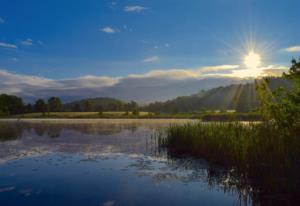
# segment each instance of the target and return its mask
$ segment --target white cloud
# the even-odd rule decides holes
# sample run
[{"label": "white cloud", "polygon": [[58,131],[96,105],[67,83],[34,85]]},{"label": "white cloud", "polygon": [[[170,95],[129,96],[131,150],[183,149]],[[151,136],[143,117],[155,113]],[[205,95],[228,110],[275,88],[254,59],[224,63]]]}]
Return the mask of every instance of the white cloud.
[{"label": "white cloud", "polygon": [[[210,75],[210,76],[214,75],[218,72],[228,70],[226,71],[231,71],[240,67],[239,65],[218,65],[216,66],[208,66],[190,69],[175,69],[157,70],[153,70],[143,74],[132,74],[128,75],[128,77],[133,78],[157,78],[162,79],[160,78],[173,79],[180,79],[195,78],[199,78],[206,77],[206,75]],[[217,75],[220,76],[220,74]]]},{"label": "white cloud", "polygon": [[217,66],[208,66],[200,68],[200,72],[203,73],[214,73],[216,72],[225,71],[237,69],[241,66],[239,65],[219,65]]},{"label": "white cloud", "polygon": [[5,93],[12,94],[23,97],[28,100],[33,100],[40,97],[45,98],[52,96],[59,96],[68,101],[88,97],[103,96],[119,98],[127,100],[134,100],[142,102],[148,102],[156,100],[166,100],[177,96],[195,93],[202,89],[208,89],[217,86],[231,84],[237,81],[243,81],[245,80],[227,76],[208,76],[200,71],[203,69],[208,72],[210,68],[227,68],[227,66],[216,66],[214,67],[204,67],[193,69],[176,69],[154,70],[141,74],[131,74],[127,76],[119,77],[93,76],[92,75],[69,79],[63,79],[57,80],[34,76],[11,73],[5,70],[0,70],[0,93]]},{"label": "white cloud", "polygon": [[144,62],[148,62],[146,63],[151,62],[156,62],[160,60],[161,59],[157,56],[152,56],[147,58],[146,58],[142,61]]},{"label": "white cloud", "polygon": [[296,45],[294,46],[293,46],[283,49],[284,51],[289,52],[300,52],[300,45]]},{"label": "white cloud", "polygon": [[11,61],[18,62],[20,60],[18,58],[14,57],[8,59]]},{"label": "white cloud", "polygon": [[0,17],[0,24],[6,23],[5,22],[5,20],[4,19]]},{"label": "white cloud", "polygon": [[111,27],[105,27],[100,30],[103,32],[113,34],[111,33],[115,33],[119,30],[114,29]]},{"label": "white cloud", "polygon": [[18,47],[16,45],[2,42],[0,42],[0,47],[9,48],[11,48],[16,49]]},{"label": "white cloud", "polygon": [[140,12],[146,9],[147,8],[142,6],[136,5],[127,5],[129,6],[125,6],[124,9],[125,12]]},{"label": "white cloud", "polygon": [[230,73],[224,74],[224,76],[236,77],[245,78],[251,77],[254,78],[266,76],[281,76],[283,72],[289,71],[288,70],[289,68],[284,66],[272,65],[267,65],[269,66],[265,66],[256,68],[250,68],[252,69],[247,68],[243,68],[241,67],[238,69],[231,70]]},{"label": "white cloud", "polygon": [[160,45],[156,45],[155,44],[154,49],[167,48],[171,45],[167,44],[169,43],[165,43],[165,44],[158,46]]},{"label": "white cloud", "polygon": [[21,44],[25,46],[29,46],[33,45],[33,40],[29,38],[28,38],[25,40],[21,41]]},{"label": "white cloud", "polygon": [[59,96],[68,101],[82,98],[93,97],[113,97],[128,100],[135,100],[141,102],[149,102],[157,100],[163,101],[177,96],[195,93],[203,89],[209,89],[214,87],[227,85],[237,83],[242,83],[258,76],[268,76],[266,75],[278,76],[289,69],[283,66],[275,66],[271,65],[255,69],[246,69],[238,65],[218,65],[214,66],[209,66],[180,69],[175,68],[171,69],[167,69],[153,70],[145,73],[137,74],[131,74],[121,77],[94,76],[90,75],[75,78],[55,80],[36,76],[25,75],[12,73],[5,70],[0,70],[0,93],[7,93],[25,97],[27,100],[39,97]]},{"label": "white cloud", "polygon": [[271,66],[273,65],[269,66],[263,69],[262,75],[265,76],[282,76],[283,73],[286,72],[284,73],[288,72],[289,68],[284,66]]},{"label": "white cloud", "polygon": [[36,42],[40,45],[44,45],[44,43],[40,40],[39,40]]}]

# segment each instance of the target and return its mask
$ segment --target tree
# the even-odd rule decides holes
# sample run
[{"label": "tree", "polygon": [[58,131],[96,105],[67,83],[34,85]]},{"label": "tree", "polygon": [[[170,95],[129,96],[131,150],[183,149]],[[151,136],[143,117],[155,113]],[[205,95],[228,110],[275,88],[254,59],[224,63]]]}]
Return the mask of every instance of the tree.
[{"label": "tree", "polygon": [[33,112],[33,108],[32,103],[31,105],[30,103],[25,106],[25,111],[26,113],[30,113]]},{"label": "tree", "polygon": [[292,61],[292,65],[288,73],[283,75],[283,78],[289,79],[293,87],[289,89],[285,89],[281,86],[273,91],[268,87],[269,79],[267,78],[263,79],[258,85],[258,93],[260,100],[260,109],[263,116],[265,120],[270,121],[270,120],[274,121],[277,126],[280,130],[284,132],[291,131],[296,128],[299,122],[300,116],[300,58],[298,63],[294,58]]},{"label": "tree", "polygon": [[50,97],[48,100],[48,107],[50,112],[57,112],[61,111],[62,107],[62,105],[61,101],[59,97]]},{"label": "tree", "polygon": [[72,105],[72,111],[75,112],[81,112],[81,109],[80,104],[76,103],[73,107]]},{"label": "tree", "polygon": [[139,108],[138,104],[134,101],[131,101],[129,104],[129,106],[131,110],[133,115],[139,115]]},{"label": "tree", "polygon": [[103,108],[100,104],[97,108],[98,113],[99,115],[103,115]]},{"label": "tree", "polygon": [[92,105],[90,100],[85,100],[84,103],[84,111],[87,112],[92,111]]},{"label": "tree", "polygon": [[47,105],[43,99],[38,99],[35,103],[34,108],[35,112],[42,112],[44,114],[47,110]]},{"label": "tree", "polygon": [[13,114],[19,114],[24,112],[24,105],[22,99],[18,97],[13,95],[1,94],[0,97],[0,113],[3,114],[8,114],[6,115]]}]

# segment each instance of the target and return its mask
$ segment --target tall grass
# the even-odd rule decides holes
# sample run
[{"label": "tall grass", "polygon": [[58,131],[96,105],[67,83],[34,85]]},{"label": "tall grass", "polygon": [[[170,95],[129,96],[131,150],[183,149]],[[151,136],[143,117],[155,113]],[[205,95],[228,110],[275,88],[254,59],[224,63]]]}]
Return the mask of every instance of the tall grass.
[{"label": "tall grass", "polygon": [[289,195],[296,196],[300,194],[300,141],[299,130],[288,131],[280,130],[272,123],[240,123],[236,122],[232,123],[200,123],[191,123],[183,125],[173,125],[168,128],[166,132],[166,136],[159,138],[160,146],[167,148],[169,156],[174,157],[185,155],[204,158],[211,162],[216,163],[230,169],[234,168],[237,174],[248,182],[254,189],[258,189],[261,195]]}]

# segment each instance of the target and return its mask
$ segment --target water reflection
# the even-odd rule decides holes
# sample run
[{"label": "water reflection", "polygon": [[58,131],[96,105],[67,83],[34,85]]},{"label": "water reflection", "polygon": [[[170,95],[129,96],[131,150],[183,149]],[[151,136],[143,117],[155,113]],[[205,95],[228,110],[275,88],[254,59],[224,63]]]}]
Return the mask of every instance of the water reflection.
[{"label": "water reflection", "polygon": [[79,205],[85,204],[94,205],[198,205],[241,205],[252,204],[253,194],[251,187],[241,186],[240,177],[236,177],[234,170],[226,170],[210,164],[203,160],[198,159],[171,157],[166,151],[159,149],[157,140],[152,134],[172,123],[180,124],[189,120],[170,120],[99,120],[45,121],[0,121],[0,201],[9,205],[62,205],[66,204]]}]

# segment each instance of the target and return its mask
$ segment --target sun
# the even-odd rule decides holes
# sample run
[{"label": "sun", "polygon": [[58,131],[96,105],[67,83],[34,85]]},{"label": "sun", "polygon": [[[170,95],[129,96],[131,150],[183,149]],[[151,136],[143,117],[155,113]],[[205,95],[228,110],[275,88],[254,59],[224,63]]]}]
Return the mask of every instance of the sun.
[{"label": "sun", "polygon": [[261,59],[260,55],[254,52],[255,51],[251,51],[245,56],[244,60],[244,64],[249,68],[253,68],[253,69],[258,67],[261,63]]}]

